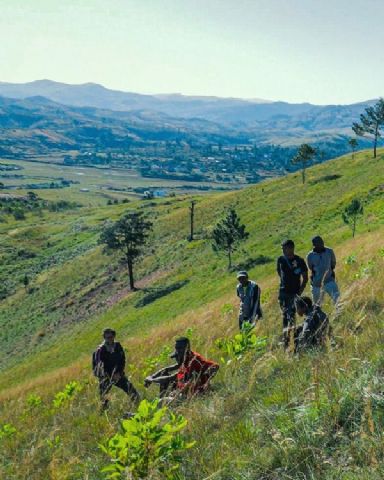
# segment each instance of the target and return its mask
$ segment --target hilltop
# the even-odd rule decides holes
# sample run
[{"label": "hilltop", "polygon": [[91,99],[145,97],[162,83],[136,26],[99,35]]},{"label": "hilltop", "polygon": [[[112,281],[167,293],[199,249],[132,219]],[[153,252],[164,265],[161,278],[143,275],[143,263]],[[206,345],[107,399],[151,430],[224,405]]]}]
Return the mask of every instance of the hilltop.
[{"label": "hilltop", "polygon": [[[2,440],[0,471],[6,479],[100,479],[99,467],[107,462],[96,446],[115,431],[123,409],[121,392],[115,392],[108,417],[97,415],[96,385],[89,372],[90,354],[99,341],[101,329],[107,324],[116,328],[129,356],[128,371],[142,393],[153,399],[155,391],[146,391],[140,386],[150,358],[156,357],[177,335],[188,332],[197,351],[217,360],[221,357],[214,340],[233,335],[237,328],[234,272],[226,272],[225,260],[213,254],[208,233],[226,206],[234,205],[251,236],[234,260],[239,268],[247,268],[261,286],[265,317],[255,329],[258,335],[267,337],[268,347],[262,358],[249,354],[240,365],[223,366],[209,395],[179,408],[189,421],[188,436],[198,442],[183,461],[181,478],[199,480],[207,479],[342,479],[380,478],[383,464],[382,437],[383,400],[382,390],[383,261],[384,204],[383,151],[375,161],[368,152],[360,152],[352,162],[350,155],[309,169],[307,184],[302,187],[298,173],[234,192],[195,197],[198,240],[187,242],[189,196],[116,205],[76,207],[57,212],[45,210],[42,217],[32,210],[23,221],[7,218],[7,223],[0,223],[2,255],[0,278],[8,288],[0,306],[1,346],[3,353],[0,363],[0,424],[11,423],[18,433]],[[275,261],[282,238],[293,237],[302,256],[309,250],[312,235],[319,232],[336,251],[338,259],[337,275],[343,294],[343,314],[335,321],[330,304],[325,304],[334,328],[333,339],[326,352],[317,352],[297,358],[283,353],[279,346],[280,316],[276,301]],[[126,275],[117,258],[103,255],[97,241],[103,222],[118,218],[127,208],[147,211],[155,225],[151,248],[136,270],[142,288],[133,294],[126,290]],[[80,381],[84,388],[69,407],[58,413],[27,404],[29,394],[39,395],[46,405],[70,380]],[[354,197],[362,198],[366,210],[355,240],[341,219],[341,210]],[[23,284],[25,274],[31,279],[27,289]]]}]

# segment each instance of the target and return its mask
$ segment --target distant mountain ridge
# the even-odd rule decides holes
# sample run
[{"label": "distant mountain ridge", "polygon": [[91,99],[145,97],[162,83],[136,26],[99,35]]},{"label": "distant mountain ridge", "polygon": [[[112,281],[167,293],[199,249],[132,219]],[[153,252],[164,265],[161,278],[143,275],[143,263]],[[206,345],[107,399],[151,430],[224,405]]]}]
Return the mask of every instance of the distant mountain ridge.
[{"label": "distant mountain ridge", "polygon": [[[88,83],[77,85],[73,85],[47,80],[38,80],[33,82],[18,84],[0,82],[0,96],[19,99],[24,99],[29,97],[42,96],[59,103],[70,106],[81,107],[90,107],[115,111],[127,111],[144,110],[163,113],[172,117],[193,118],[201,118],[242,129],[260,127],[259,122],[274,122],[278,124],[289,118],[294,120],[295,124],[309,120],[317,128],[328,129],[328,123],[331,119],[332,126],[344,128],[350,124],[351,116],[355,120],[358,113],[362,111],[365,105],[371,104],[374,100],[350,105],[339,105],[319,106],[308,103],[292,104],[280,101],[274,102],[263,100],[249,100],[245,99],[196,96],[187,96],[179,94],[167,94],[149,95],[112,90],[95,83]],[[316,118],[323,119],[320,123]],[[339,117],[340,122],[335,121]]]}]

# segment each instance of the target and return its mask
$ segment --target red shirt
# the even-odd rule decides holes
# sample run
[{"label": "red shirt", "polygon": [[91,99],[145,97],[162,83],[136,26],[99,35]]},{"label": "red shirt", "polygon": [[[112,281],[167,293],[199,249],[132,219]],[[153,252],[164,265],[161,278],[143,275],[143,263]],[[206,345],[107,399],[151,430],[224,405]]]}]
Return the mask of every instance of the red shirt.
[{"label": "red shirt", "polygon": [[[210,379],[215,370],[219,368],[218,364],[204,358],[199,354],[191,351],[184,362],[179,368],[177,375],[177,388],[181,390],[187,390],[191,393],[195,393],[205,391],[209,384]],[[208,370],[212,368],[209,372]]]}]

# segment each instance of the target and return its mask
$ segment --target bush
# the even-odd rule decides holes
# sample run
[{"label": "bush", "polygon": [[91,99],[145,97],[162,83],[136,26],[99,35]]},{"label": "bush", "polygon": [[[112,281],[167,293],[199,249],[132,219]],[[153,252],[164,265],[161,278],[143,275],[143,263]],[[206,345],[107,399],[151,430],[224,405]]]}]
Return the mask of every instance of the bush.
[{"label": "bush", "polygon": [[221,360],[228,364],[233,360],[240,360],[244,354],[251,350],[260,354],[265,353],[267,342],[267,337],[257,337],[253,332],[253,326],[245,321],[242,331],[234,336],[233,338],[216,340],[216,346],[221,350],[224,355]]},{"label": "bush", "polygon": [[174,414],[166,407],[159,408],[159,400],[151,402],[144,400],[139,405],[137,413],[130,419],[122,421],[121,432],[112,437],[105,446],[100,445],[101,450],[110,457],[111,464],[103,468],[102,472],[107,474],[108,479],[117,479],[130,478],[134,480],[143,480],[159,474],[158,478],[171,480],[177,478],[177,473],[182,457],[182,453],[193,446],[194,442],[187,443],[180,432],[185,428],[187,421],[183,416]]}]

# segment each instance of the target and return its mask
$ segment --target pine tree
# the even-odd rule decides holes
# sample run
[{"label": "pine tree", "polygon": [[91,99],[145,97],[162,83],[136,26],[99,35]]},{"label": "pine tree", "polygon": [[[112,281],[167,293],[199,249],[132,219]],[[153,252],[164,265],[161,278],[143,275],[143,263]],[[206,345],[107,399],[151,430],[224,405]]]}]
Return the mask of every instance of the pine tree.
[{"label": "pine tree", "polygon": [[106,226],[100,236],[99,242],[105,245],[105,254],[112,250],[120,250],[126,263],[128,272],[130,289],[135,290],[133,270],[134,263],[142,254],[148,239],[149,234],[152,229],[152,223],[144,218],[143,212],[127,212],[117,221],[111,225]]},{"label": "pine tree", "polygon": [[358,142],[356,138],[350,138],[348,141],[349,146],[351,147],[352,153],[352,160],[354,160],[354,155],[358,145]]},{"label": "pine tree", "polygon": [[212,246],[213,250],[217,252],[225,252],[228,259],[228,269],[232,268],[232,254],[238,247],[240,242],[248,238],[249,233],[245,231],[245,225],[241,224],[238,216],[234,208],[229,208],[225,217],[217,223],[212,233],[212,237],[213,241]]},{"label": "pine tree", "polygon": [[364,211],[362,202],[357,199],[353,199],[349,205],[347,205],[342,213],[342,216],[344,223],[350,226],[352,230],[352,235],[354,238],[355,234],[357,221],[359,216],[362,216]]},{"label": "pine tree", "polygon": [[361,136],[368,135],[373,141],[373,157],[376,158],[377,154],[377,146],[378,140],[381,136],[380,130],[384,125],[384,99],[380,98],[378,102],[373,106],[365,108],[365,114],[360,114],[360,123],[354,122],[352,128],[356,135]]},{"label": "pine tree", "polygon": [[305,172],[306,174],[306,169],[309,165],[313,159],[316,154],[316,150],[308,144],[302,144],[299,148],[295,156],[293,157],[292,162],[293,165],[299,164],[301,165],[302,179],[304,185],[306,178]]}]

